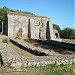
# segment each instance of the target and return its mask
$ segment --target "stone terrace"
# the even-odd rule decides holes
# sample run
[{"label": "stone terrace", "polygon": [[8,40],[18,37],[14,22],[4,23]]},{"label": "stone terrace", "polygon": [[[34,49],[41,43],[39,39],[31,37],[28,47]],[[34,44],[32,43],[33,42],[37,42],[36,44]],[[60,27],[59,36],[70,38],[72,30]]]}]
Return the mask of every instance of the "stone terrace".
[{"label": "stone terrace", "polygon": [[[12,42],[20,47],[21,46],[23,48],[29,49],[26,51],[28,51],[33,54],[39,56],[43,56],[52,55],[62,55],[57,52],[54,52],[54,51],[50,49],[46,49],[39,47],[37,47],[30,43],[26,42],[22,42],[21,40],[15,39],[11,39],[11,43]],[[36,53],[37,54],[35,54],[35,53]]]},{"label": "stone terrace", "polygon": [[0,42],[0,53],[2,53],[3,60],[4,62],[4,66],[9,66],[17,69],[22,67],[23,65],[23,67],[32,66],[44,66],[48,64],[59,64],[57,65],[64,64],[71,64],[75,63],[75,55],[58,55],[60,54],[49,56],[33,56],[27,57],[21,56],[17,53],[14,51],[16,50],[14,50],[10,47],[8,47],[10,46],[5,43]]}]

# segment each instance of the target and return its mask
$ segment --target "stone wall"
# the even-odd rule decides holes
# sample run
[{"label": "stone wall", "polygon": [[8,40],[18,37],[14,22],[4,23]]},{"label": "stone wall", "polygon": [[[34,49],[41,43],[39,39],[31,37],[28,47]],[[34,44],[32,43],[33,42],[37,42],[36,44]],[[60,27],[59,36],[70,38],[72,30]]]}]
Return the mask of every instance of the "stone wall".
[{"label": "stone wall", "polygon": [[9,37],[14,38],[15,38],[20,35],[18,33],[19,29],[22,29],[22,37],[27,38],[28,38],[29,34],[29,26],[30,28],[30,34],[32,39],[53,39],[54,37],[53,33],[54,35],[53,30],[53,26],[50,19],[47,17],[40,16],[34,15],[29,15],[23,14],[23,15],[19,13],[19,15],[15,13],[12,14],[8,13],[7,13],[6,17],[8,18],[4,19],[9,22],[7,24],[6,22],[7,28],[5,26],[5,30],[9,30],[5,32],[3,33],[6,34],[6,32],[7,32]]},{"label": "stone wall", "polygon": [[20,69],[18,68],[24,67],[37,66],[44,66],[48,64],[54,64],[58,65],[62,64],[66,65],[64,64],[75,64],[75,55],[59,55],[45,56],[33,56],[33,55],[29,57],[20,56],[19,54],[14,51],[16,50],[14,50],[10,47],[8,47],[10,46],[5,43],[2,43],[2,41],[0,41],[0,53],[2,53],[3,60],[5,68],[7,66],[11,67],[15,69]]},{"label": "stone wall", "polygon": [[60,38],[59,34],[57,30],[53,29],[54,37],[56,38]]}]

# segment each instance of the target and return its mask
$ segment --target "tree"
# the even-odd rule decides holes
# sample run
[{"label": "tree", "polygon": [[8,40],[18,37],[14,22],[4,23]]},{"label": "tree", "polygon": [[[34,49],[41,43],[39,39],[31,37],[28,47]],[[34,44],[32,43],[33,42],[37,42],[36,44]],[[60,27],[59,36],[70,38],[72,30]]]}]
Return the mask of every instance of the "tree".
[{"label": "tree", "polygon": [[59,34],[60,33],[60,29],[61,30],[59,26],[57,24],[53,24],[53,29],[58,30]]},{"label": "tree", "polygon": [[61,38],[69,39],[73,37],[75,34],[75,30],[71,28],[66,27],[68,28],[63,28],[65,29],[61,30],[60,35]]},{"label": "tree", "polygon": [[4,6],[3,8],[0,8],[0,24],[3,20],[4,22],[6,11],[17,12],[23,13],[26,14],[34,14],[30,12],[27,12],[19,10],[14,10],[7,8],[9,7]]},{"label": "tree", "polygon": [[10,11],[8,10],[10,9],[4,6],[3,8],[0,8],[0,22],[4,21],[6,11]]}]

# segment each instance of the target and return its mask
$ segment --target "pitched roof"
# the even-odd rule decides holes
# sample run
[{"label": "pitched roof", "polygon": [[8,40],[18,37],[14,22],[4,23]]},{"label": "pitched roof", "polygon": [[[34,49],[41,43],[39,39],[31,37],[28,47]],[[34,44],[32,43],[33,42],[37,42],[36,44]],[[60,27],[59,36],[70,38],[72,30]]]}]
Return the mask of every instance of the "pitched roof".
[{"label": "pitched roof", "polygon": [[51,19],[49,17],[36,15],[32,14],[28,14],[16,12],[9,12],[11,11],[7,12],[7,14],[16,15],[26,16],[33,17],[37,17],[46,18]]}]

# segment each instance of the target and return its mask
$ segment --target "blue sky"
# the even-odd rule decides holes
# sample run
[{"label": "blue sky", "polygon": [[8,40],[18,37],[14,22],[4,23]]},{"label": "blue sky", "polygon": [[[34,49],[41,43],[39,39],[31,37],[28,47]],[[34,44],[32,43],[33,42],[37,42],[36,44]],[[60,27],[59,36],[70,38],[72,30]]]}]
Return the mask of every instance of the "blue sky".
[{"label": "blue sky", "polygon": [[61,29],[66,28],[64,27],[68,27],[75,28],[74,17],[75,17],[74,12],[75,12],[75,8],[73,7],[75,7],[74,2],[75,4],[75,0],[0,0],[0,8],[3,8],[1,7],[6,6],[11,9],[18,10],[28,11],[38,15],[47,16],[50,18],[51,18],[52,23],[54,23],[60,26]]}]

